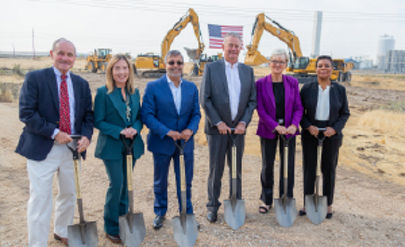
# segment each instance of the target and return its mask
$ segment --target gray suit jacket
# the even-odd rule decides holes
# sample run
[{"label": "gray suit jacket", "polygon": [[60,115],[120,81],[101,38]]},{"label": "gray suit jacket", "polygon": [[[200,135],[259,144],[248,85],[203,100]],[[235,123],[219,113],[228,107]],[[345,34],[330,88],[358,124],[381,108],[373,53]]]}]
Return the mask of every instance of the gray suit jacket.
[{"label": "gray suit jacket", "polygon": [[224,60],[220,60],[206,65],[204,71],[201,87],[200,100],[206,115],[205,126],[205,133],[211,135],[219,134],[216,124],[223,120],[229,127],[234,128],[240,121],[244,121],[248,125],[251,120],[253,112],[256,107],[256,96],[254,76],[252,68],[244,64],[240,63],[238,65],[239,75],[241,83],[241,90],[237,115],[234,121],[232,121],[227,81],[225,71],[225,64]]}]

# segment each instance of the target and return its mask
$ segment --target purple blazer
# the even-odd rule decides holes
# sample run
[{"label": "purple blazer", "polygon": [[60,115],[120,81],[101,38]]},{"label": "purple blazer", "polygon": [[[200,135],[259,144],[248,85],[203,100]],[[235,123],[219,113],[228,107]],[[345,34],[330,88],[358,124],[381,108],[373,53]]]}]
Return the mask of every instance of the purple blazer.
[{"label": "purple blazer", "polygon": [[[275,128],[279,125],[276,119],[276,106],[273,90],[271,74],[256,81],[257,103],[257,110],[259,117],[258,129],[256,134],[261,137],[269,139],[273,139],[276,138]],[[287,127],[293,124],[297,127],[297,131],[295,135],[299,134],[298,127],[303,114],[303,109],[300,97],[298,81],[293,77],[285,75],[282,75],[282,79],[284,84],[285,96],[285,126]]]}]

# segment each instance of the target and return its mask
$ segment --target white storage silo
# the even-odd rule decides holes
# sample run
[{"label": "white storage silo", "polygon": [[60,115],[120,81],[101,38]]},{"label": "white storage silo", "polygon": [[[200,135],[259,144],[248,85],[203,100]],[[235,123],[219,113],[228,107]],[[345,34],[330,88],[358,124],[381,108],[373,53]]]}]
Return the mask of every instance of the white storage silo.
[{"label": "white storage silo", "polygon": [[378,42],[377,64],[378,69],[381,70],[385,70],[386,68],[386,56],[388,51],[393,50],[394,50],[395,44],[395,42],[394,37],[386,34],[381,36]]}]

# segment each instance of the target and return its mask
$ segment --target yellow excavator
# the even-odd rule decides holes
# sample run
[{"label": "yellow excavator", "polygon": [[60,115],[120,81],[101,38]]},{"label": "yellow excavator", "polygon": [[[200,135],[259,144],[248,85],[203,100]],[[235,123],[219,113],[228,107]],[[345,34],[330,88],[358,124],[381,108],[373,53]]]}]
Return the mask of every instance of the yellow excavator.
[{"label": "yellow excavator", "polygon": [[[294,32],[285,28],[277,22],[268,17],[264,13],[260,13],[256,17],[252,32],[252,41],[247,47],[247,52],[245,58],[245,64],[256,66],[268,62],[268,59],[261,54],[258,50],[258,46],[264,30],[267,31],[282,41],[289,47],[290,59],[289,64],[286,71],[291,73],[295,77],[302,83],[312,80],[316,75],[316,59],[303,56],[300,46],[299,38],[294,33]],[[350,70],[354,67],[349,63],[345,63],[344,59],[333,59],[334,65],[333,63],[334,69],[332,73],[331,79],[339,81],[351,81],[351,74]],[[267,18],[268,22],[265,22]]]},{"label": "yellow excavator", "polygon": [[105,72],[108,62],[111,60],[112,56],[111,52],[112,50],[108,48],[99,48],[94,50],[94,53],[88,56],[87,57],[87,64],[85,68],[86,69],[94,73],[96,73],[99,69],[103,72]]},{"label": "yellow excavator", "polygon": [[[200,28],[199,23],[198,16],[194,10],[191,7],[186,14],[168,31],[161,44],[161,54],[159,55],[154,54],[150,53],[142,54],[138,55],[135,60],[135,68],[138,74],[139,74],[143,77],[159,77],[166,72],[164,62],[165,57],[170,48],[173,41],[187,25],[188,23],[192,24],[194,31],[198,44],[198,48],[194,51],[192,60],[199,61],[201,56],[204,49],[204,45],[202,41]],[[198,74],[202,74],[202,66],[198,65]]]}]

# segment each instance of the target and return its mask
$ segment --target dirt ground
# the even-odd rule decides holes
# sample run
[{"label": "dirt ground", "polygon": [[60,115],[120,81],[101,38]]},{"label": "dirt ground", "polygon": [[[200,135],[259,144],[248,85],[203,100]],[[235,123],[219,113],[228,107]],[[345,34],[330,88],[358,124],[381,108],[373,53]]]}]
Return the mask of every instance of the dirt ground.
[{"label": "dirt ground", "polygon": [[[248,129],[247,142],[243,163],[243,197],[245,201],[247,213],[246,222],[243,227],[235,231],[225,224],[223,216],[223,206],[219,210],[219,221],[213,225],[206,220],[206,213],[208,166],[208,152],[204,135],[200,129],[197,135],[197,143],[195,151],[195,168],[193,184],[193,201],[197,220],[201,225],[196,246],[233,246],[237,247],[258,246],[405,246],[405,185],[404,130],[378,129],[375,122],[365,126],[366,114],[374,114],[370,118],[383,118],[388,111],[379,112],[374,110],[387,109],[391,106],[405,101],[405,91],[380,89],[355,85],[346,85],[352,114],[344,132],[345,136],[338,167],[333,218],[315,226],[305,217],[298,217],[291,228],[283,228],[278,225],[273,208],[268,215],[260,215],[257,210],[259,205],[261,160],[258,139],[255,135],[257,124],[257,115]],[[29,192],[29,184],[26,168],[26,160],[14,152],[23,125],[18,119],[18,101],[0,103],[0,189],[0,247],[19,246],[27,246],[26,208]],[[176,246],[170,221],[166,221],[164,227],[158,231],[153,230],[153,166],[151,153],[148,152],[137,161],[134,171],[135,197],[135,210],[143,212],[146,226],[146,236],[142,246]],[[94,150],[98,132],[95,131],[88,157],[83,163],[81,171],[81,182],[85,216],[88,221],[97,221],[99,246],[114,246],[105,237],[103,229],[103,208],[108,179],[101,160],[94,158]],[[303,205],[301,151],[300,143],[298,140],[296,158],[295,187],[294,193],[298,210]],[[169,180],[169,206],[167,220],[177,215],[173,170],[171,170]],[[104,74],[79,73],[90,82],[93,91],[104,83]],[[389,125],[395,126],[404,124],[403,111],[392,116]],[[227,169],[224,174],[221,201],[227,198],[229,189]],[[142,93],[148,79],[137,79],[137,85]],[[49,246],[63,246],[52,238],[52,229],[49,234]],[[189,78],[199,85],[200,77]],[[144,127],[142,134],[145,140],[147,131]],[[278,191],[278,182],[276,177],[275,188]],[[57,190],[55,182],[54,191],[56,196]],[[78,222],[77,215],[74,222]]]}]

